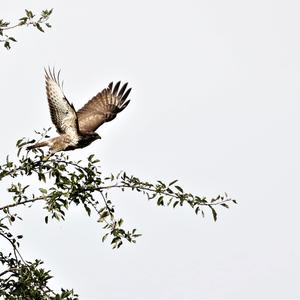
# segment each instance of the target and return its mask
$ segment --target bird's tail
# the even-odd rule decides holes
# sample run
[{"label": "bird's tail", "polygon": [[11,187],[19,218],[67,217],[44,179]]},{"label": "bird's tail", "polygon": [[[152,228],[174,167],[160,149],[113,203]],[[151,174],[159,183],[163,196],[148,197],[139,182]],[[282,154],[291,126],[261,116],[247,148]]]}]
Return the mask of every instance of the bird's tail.
[{"label": "bird's tail", "polygon": [[48,141],[41,141],[43,142],[39,142],[33,145],[27,147],[27,150],[29,150],[42,147],[47,146],[48,146]]}]

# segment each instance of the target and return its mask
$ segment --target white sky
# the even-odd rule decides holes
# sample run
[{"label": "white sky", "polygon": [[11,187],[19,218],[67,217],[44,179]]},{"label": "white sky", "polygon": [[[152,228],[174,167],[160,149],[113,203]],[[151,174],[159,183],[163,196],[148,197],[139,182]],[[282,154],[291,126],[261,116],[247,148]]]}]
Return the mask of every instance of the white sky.
[{"label": "white sky", "polygon": [[[123,170],[149,180],[163,179],[167,181],[179,179],[182,186],[187,190],[200,195],[216,195],[225,191],[240,202],[229,210],[219,209],[219,221],[215,224],[208,215],[204,220],[188,209],[159,208],[142,197],[134,194],[115,195],[118,215],[124,218],[127,225],[137,228],[143,235],[135,245],[127,244],[118,251],[111,250],[109,244],[100,242],[101,227],[81,209],[70,209],[66,222],[43,225],[44,212],[39,206],[23,210],[24,221],[15,228],[24,235],[22,251],[26,259],[41,258],[55,277],[52,281],[54,287],[72,287],[81,295],[81,299],[146,298],[300,298],[299,187],[299,164],[300,34],[300,1],[52,1],[21,1],[2,2],[0,16],[13,21],[22,16],[25,8],[38,12],[46,8],[55,8],[51,19],[52,29],[43,34],[33,30],[15,30],[15,35],[19,42],[9,51],[0,49],[1,65],[0,71],[2,114],[0,119],[2,142],[1,160],[14,151],[15,141],[21,136],[32,137],[34,129],[42,129],[51,125],[45,94],[43,68],[49,65],[62,70],[65,93],[78,109],[111,81],[128,81],[133,88],[130,105],[116,119],[99,130],[102,139],[85,149],[72,152],[71,158],[78,159],[94,153],[101,159],[104,172],[108,173]],[[6,197],[5,189],[1,189],[1,198]]]}]

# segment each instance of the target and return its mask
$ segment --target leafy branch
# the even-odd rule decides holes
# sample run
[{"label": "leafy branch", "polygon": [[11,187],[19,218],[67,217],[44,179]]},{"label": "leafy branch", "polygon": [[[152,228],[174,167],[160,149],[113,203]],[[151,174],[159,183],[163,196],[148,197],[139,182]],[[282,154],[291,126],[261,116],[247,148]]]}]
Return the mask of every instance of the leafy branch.
[{"label": "leafy branch", "polygon": [[[124,220],[116,216],[115,207],[110,197],[111,190],[130,191],[142,194],[149,200],[154,201],[159,206],[169,206],[174,207],[186,205],[197,214],[201,213],[204,218],[207,209],[211,212],[215,222],[217,219],[217,207],[229,208],[230,203],[237,203],[234,199],[229,198],[226,193],[210,199],[191,194],[185,191],[178,184],[177,180],[167,183],[160,181],[153,183],[141,180],[137,176],[129,175],[123,171],[115,175],[103,176],[99,161],[94,155],[90,155],[85,163],[81,161],[71,161],[66,153],[61,153],[50,159],[44,160],[45,155],[42,149],[35,149],[29,152],[26,148],[31,141],[22,139],[17,142],[18,154],[18,162],[14,162],[7,157],[6,163],[0,166],[0,181],[7,177],[13,178],[13,182],[9,185],[8,192],[12,194],[12,202],[2,206],[0,210],[8,214],[13,207],[31,204],[42,201],[46,211],[45,222],[49,222],[49,217],[53,219],[64,220],[68,209],[72,205],[82,205],[89,216],[95,212],[99,222],[103,224],[104,233],[103,240],[110,236],[113,248],[118,248],[122,245],[124,240],[135,243],[138,236],[136,229],[125,230],[123,226]],[[36,178],[40,183],[39,189],[28,185],[22,185],[17,179],[24,176]],[[46,133],[38,133],[45,137]]]},{"label": "leafy branch", "polygon": [[5,21],[2,19],[0,19],[0,43],[3,43],[4,47],[9,50],[11,48],[11,44],[12,42],[16,42],[18,41],[14,37],[7,34],[5,33],[8,31],[14,29],[18,27],[31,26],[37,28],[39,31],[44,32],[45,26],[51,29],[51,25],[48,21],[49,18],[52,13],[53,9],[49,9],[51,10],[43,10],[38,17],[33,12],[29,10],[25,10],[25,16],[21,17],[19,20],[19,22],[13,25],[10,25],[10,22]]},{"label": "leafy branch", "polygon": [[[12,248],[12,252],[6,255],[0,250],[0,262],[4,270],[0,272],[0,297],[13,300],[16,299],[29,299],[27,300],[36,299],[51,299],[55,300],[59,299],[74,300],[78,300],[78,295],[75,294],[73,290],[61,289],[60,293],[56,293],[48,286],[48,282],[52,277],[49,271],[44,270],[41,266],[44,263],[40,260],[34,260],[33,262],[25,261],[19,251],[19,241],[23,237],[19,235],[15,237],[9,232],[9,227],[3,223],[6,218],[2,218],[0,224],[0,237],[4,238],[9,243]],[[10,215],[8,219],[10,224],[16,220]]]},{"label": "leafy branch", "polygon": [[[8,185],[7,191],[10,195],[9,200],[0,204],[0,237],[8,242],[12,250],[7,256],[0,250],[0,262],[2,266],[0,270],[0,297],[3,296],[7,299],[62,299],[73,300],[78,299],[76,294],[71,290],[61,289],[60,293],[56,293],[48,287],[48,282],[52,277],[49,271],[45,271],[42,267],[43,262],[39,260],[31,262],[24,260],[19,250],[21,235],[13,236],[10,231],[10,227],[17,220],[22,220],[20,213],[15,213],[14,208],[22,206],[29,207],[37,203],[42,203],[45,211],[44,220],[48,224],[49,219],[62,220],[66,218],[68,209],[73,205],[82,206],[86,212],[88,216],[95,215],[103,230],[102,241],[109,240],[114,249],[118,248],[126,241],[134,244],[140,235],[136,228],[130,229],[124,228],[124,219],[117,216],[115,205],[111,199],[112,191],[117,190],[124,192],[134,192],[142,195],[147,199],[154,202],[159,206],[179,207],[184,205],[190,208],[195,214],[199,214],[204,217],[207,211],[211,212],[213,219],[217,221],[217,211],[219,207],[229,208],[230,204],[237,202],[226,194],[213,198],[201,197],[187,192],[179,185],[177,180],[167,183],[159,180],[153,183],[140,179],[136,176],[130,175],[123,171],[114,175],[105,176],[102,172],[100,161],[92,154],[84,161],[72,161],[66,153],[62,152],[45,161],[45,152],[40,148],[27,150],[28,145],[34,142],[24,138],[17,141],[17,156],[12,160],[8,155],[5,162],[0,167],[0,183]],[[36,184],[27,185],[21,183],[25,176]],[[46,138],[49,129],[42,132],[35,132],[42,138]]]}]

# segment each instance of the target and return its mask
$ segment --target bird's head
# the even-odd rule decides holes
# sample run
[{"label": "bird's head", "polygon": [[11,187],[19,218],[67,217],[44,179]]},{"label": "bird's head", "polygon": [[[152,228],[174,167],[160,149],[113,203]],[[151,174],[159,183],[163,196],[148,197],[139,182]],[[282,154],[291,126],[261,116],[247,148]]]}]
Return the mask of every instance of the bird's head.
[{"label": "bird's head", "polygon": [[98,133],[94,132],[93,132],[91,133],[90,134],[90,138],[94,141],[98,139],[101,139],[100,135]]},{"label": "bird's head", "polygon": [[101,139],[100,135],[98,133],[94,132],[89,132],[87,133],[81,134],[79,142],[77,146],[78,148],[82,148],[87,146],[89,145],[96,140]]}]

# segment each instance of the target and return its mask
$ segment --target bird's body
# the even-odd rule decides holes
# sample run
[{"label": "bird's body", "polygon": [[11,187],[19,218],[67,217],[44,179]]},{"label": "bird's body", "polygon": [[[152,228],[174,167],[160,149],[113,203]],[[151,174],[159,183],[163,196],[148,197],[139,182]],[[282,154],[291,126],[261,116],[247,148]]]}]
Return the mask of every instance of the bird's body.
[{"label": "bird's body", "polygon": [[47,97],[52,121],[56,128],[59,136],[37,143],[28,147],[29,150],[35,148],[48,146],[50,151],[50,155],[60,151],[67,151],[85,147],[101,137],[95,132],[99,126],[114,119],[118,113],[122,111],[129,104],[130,100],[126,100],[131,90],[127,88],[127,83],[120,88],[120,81],[114,86],[112,82],[103,90],[84,105],[77,113],[72,103],[71,105],[63,93],[59,78],[59,72],[57,76],[50,69],[45,72]]}]

